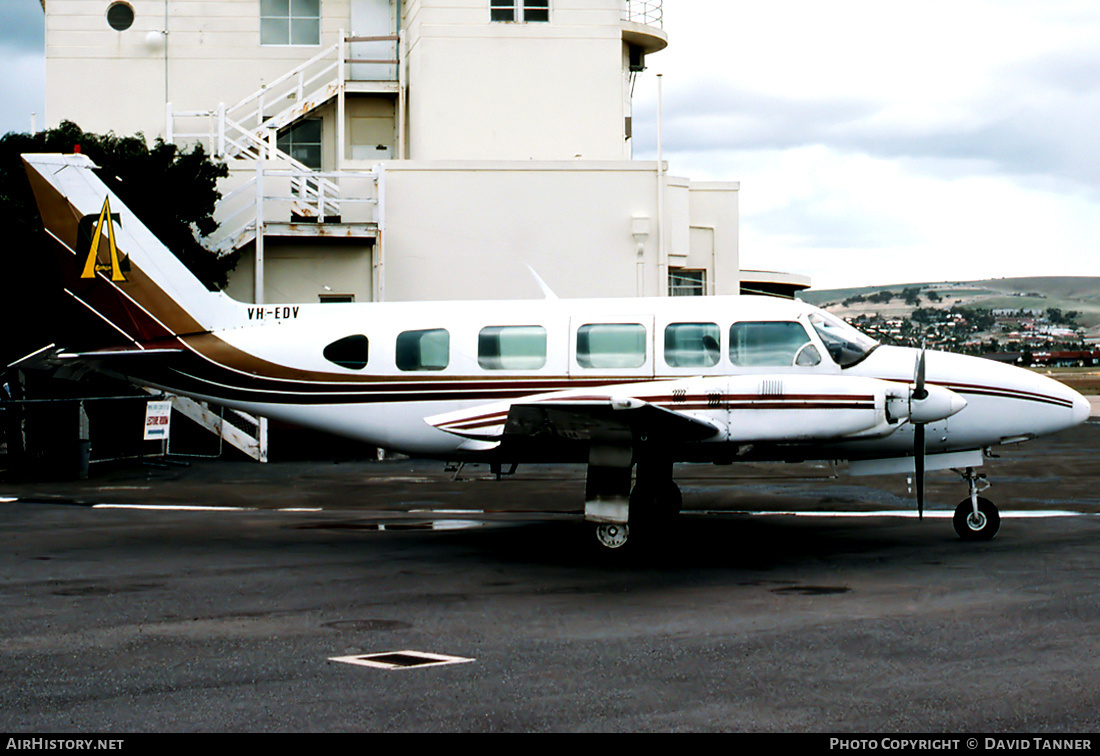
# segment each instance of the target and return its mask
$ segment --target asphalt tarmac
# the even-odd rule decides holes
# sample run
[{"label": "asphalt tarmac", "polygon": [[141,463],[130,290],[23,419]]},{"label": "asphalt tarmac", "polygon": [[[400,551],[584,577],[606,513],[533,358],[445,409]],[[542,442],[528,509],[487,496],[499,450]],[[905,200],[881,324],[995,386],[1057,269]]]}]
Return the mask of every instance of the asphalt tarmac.
[{"label": "asphalt tarmac", "polygon": [[[95,469],[87,482],[0,484],[0,732],[585,732],[1090,733],[1100,731],[1100,428],[1095,420],[1073,431],[1006,449],[985,468],[1005,520],[994,542],[959,542],[948,519],[966,486],[951,473],[930,474],[930,515],[918,522],[904,477],[834,479],[828,465],[678,467],[687,513],[650,549],[620,556],[602,553],[581,521],[583,468],[534,466],[500,482],[478,467],[450,473],[440,463],[417,461],[295,463],[193,462],[189,467]],[[339,659],[370,655],[389,666],[366,666]],[[459,657],[458,663],[426,665],[424,654]]]}]

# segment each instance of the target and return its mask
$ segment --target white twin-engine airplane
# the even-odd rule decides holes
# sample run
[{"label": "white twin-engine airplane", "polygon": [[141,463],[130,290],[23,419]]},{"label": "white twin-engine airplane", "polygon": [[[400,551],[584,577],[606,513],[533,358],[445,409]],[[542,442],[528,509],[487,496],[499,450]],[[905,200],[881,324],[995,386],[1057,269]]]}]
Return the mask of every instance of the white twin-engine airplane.
[{"label": "white twin-engine airplane", "polygon": [[997,507],[977,494],[988,484],[976,471],[986,449],[1068,429],[1088,419],[1088,400],[1052,379],[983,359],[879,344],[832,315],[801,302],[750,296],[728,297],[352,304],[247,305],[206,289],[98,178],[91,160],[81,155],[24,155],[45,229],[56,244],[68,294],[118,335],[117,345],[92,351],[54,350],[51,359],[83,361],[132,381],[411,454],[453,460],[482,460],[499,467],[534,461],[587,462],[585,515],[603,546],[614,548],[680,510],[681,496],[672,476],[675,462],[847,460],[852,474],[903,473],[915,475],[918,507],[923,515],[925,470],[956,469],[969,484],[969,496],[960,503],[953,521],[960,538],[991,539],[1000,525]]}]

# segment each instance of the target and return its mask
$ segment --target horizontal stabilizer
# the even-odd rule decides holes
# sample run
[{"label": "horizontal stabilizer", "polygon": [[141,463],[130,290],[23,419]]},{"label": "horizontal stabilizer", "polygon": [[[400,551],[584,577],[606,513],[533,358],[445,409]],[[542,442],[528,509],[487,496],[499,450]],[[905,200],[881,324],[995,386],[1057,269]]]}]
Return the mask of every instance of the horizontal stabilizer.
[{"label": "horizontal stabilizer", "polygon": [[152,348],[148,349],[132,348],[113,348],[84,352],[60,352],[55,356],[60,360],[108,360],[112,359],[140,357],[146,358],[154,356],[177,355],[186,351],[181,348]]},{"label": "horizontal stabilizer", "polygon": [[49,344],[7,365],[8,369],[26,370],[49,369],[57,366],[57,355],[61,350],[54,344]]}]

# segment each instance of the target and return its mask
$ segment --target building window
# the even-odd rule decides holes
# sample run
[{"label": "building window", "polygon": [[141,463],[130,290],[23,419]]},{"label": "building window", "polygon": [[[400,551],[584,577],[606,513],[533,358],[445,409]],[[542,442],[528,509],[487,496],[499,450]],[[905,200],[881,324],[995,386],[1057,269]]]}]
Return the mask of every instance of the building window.
[{"label": "building window", "polygon": [[549,0],[490,0],[490,8],[491,20],[497,22],[549,22]]},{"label": "building window", "polygon": [[108,7],[106,15],[107,21],[111,28],[117,31],[124,31],[130,28],[134,21],[135,16],[133,8],[126,2],[114,2]]},{"label": "building window", "polygon": [[320,45],[320,0],[260,0],[260,40],[262,45]]},{"label": "building window", "polygon": [[281,132],[277,138],[277,148],[313,170],[322,170],[322,119],[305,119]]},{"label": "building window", "polygon": [[686,269],[677,269],[669,271],[668,290],[669,296],[702,296],[706,294],[706,271],[701,269],[696,270]]}]

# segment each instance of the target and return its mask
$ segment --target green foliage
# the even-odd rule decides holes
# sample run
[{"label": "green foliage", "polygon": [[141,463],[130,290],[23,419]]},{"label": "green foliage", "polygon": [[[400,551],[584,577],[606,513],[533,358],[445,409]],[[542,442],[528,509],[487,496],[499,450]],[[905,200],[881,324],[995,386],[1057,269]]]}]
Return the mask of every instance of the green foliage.
[{"label": "green foliage", "polygon": [[187,152],[159,139],[150,147],[141,135],[125,137],[84,133],[75,123],[64,122],[57,128],[31,134],[12,132],[0,137],[0,218],[6,233],[4,256],[5,275],[0,276],[0,314],[9,326],[20,321],[28,327],[9,330],[0,345],[0,358],[16,358],[57,338],[56,325],[49,322],[56,314],[62,301],[52,254],[45,253],[47,242],[21,158],[23,153],[73,153],[77,145],[100,169],[99,176],[209,289],[223,288],[237,260],[237,254],[220,257],[204,248],[194,234],[208,235],[218,227],[212,216],[218,198],[217,180],[228,175],[227,167],[210,159],[199,145]]},{"label": "green foliage", "polygon": [[206,237],[217,228],[213,213],[218,199],[217,180],[228,175],[227,167],[210,159],[199,144],[188,152],[158,138],[150,148],[142,135],[123,137],[85,133],[75,123],[64,122],[57,128],[32,135],[9,133],[0,138],[0,211],[6,220],[14,218],[23,223],[39,223],[20,155],[33,152],[70,153],[77,147],[100,167],[99,176],[174,254],[210,289],[225,287],[228,273],[236,266],[237,257],[231,254],[220,258],[203,247],[191,229]]},{"label": "green foliage", "polygon": [[1050,323],[1056,325],[1070,326],[1072,327],[1077,325],[1077,321],[1081,314],[1078,310],[1061,311],[1063,310],[1054,307],[1046,309],[1045,316]]}]

